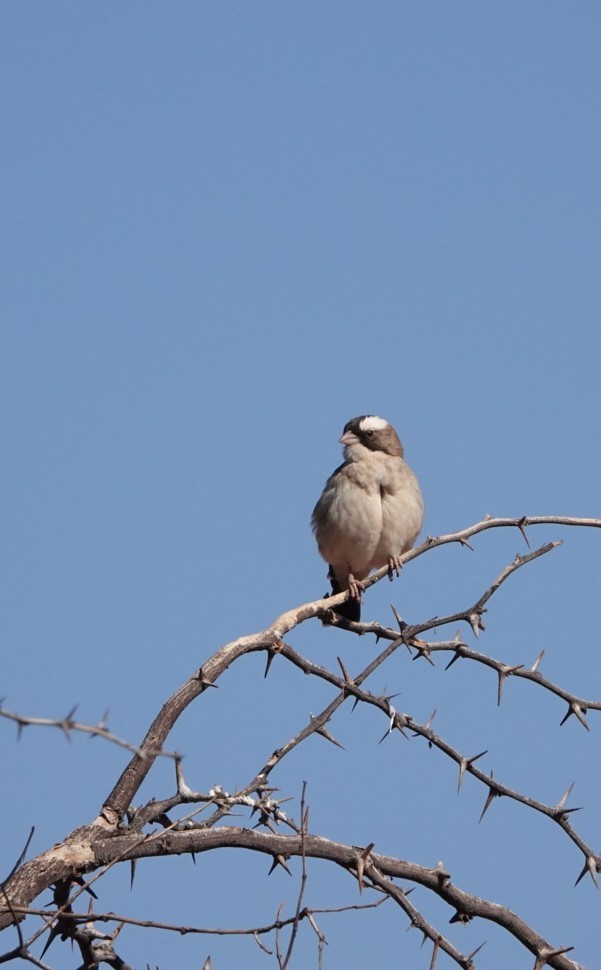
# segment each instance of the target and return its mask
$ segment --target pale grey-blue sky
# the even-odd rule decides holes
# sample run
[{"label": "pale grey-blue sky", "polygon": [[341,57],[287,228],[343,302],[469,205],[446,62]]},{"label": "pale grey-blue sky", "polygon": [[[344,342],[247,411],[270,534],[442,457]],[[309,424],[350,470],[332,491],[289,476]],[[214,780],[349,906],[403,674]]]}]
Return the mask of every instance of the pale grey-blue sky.
[{"label": "pale grey-blue sky", "polygon": [[[109,707],[113,729],[136,741],[161,702],[220,642],[266,625],[281,610],[325,592],[325,575],[308,527],[309,511],[340,454],[337,439],[346,420],[365,411],[383,414],[397,426],[427,498],[426,532],[450,531],[490,514],[599,514],[600,11],[595,4],[339,3],[45,3],[5,2],[0,15],[3,74],[3,377],[3,695],[20,712],[60,716],[78,701],[81,719],[95,720]],[[468,787],[457,800],[451,769],[415,746],[377,746],[382,727],[356,715],[333,726],[351,754],[320,748],[283,768],[277,782],[291,794],[309,769],[314,829],[337,834],[327,793],[352,756],[371,764],[385,824],[381,849],[433,864],[442,855],[461,885],[511,904],[559,943],[582,944],[576,956],[591,966],[597,943],[590,928],[593,889],[580,885],[571,912],[556,908],[582,861],[544,821],[502,804],[476,829],[483,794]],[[441,732],[460,745],[491,748],[492,768],[552,803],[575,777],[579,822],[595,845],[596,743],[574,724],[557,729],[564,709],[517,687],[497,712],[492,675],[453,668],[448,674],[404,663],[398,674],[403,704],[425,719],[438,706]],[[566,537],[566,546],[514,579],[489,617],[485,648],[509,662],[531,662],[544,646],[549,674],[582,694],[601,695],[594,607],[599,578],[598,535],[541,530],[540,539]],[[258,682],[262,661],[247,659],[175,733],[196,787],[242,785],[274,743],[282,743],[328,695],[276,665],[266,685]],[[93,816],[123,762],[119,751],[27,732],[19,748],[4,727],[6,779],[17,778],[19,758],[34,766],[22,784],[32,804],[3,806],[14,843],[3,850],[3,869],[9,869],[31,823],[38,850]],[[416,563],[395,588],[382,584],[370,594],[368,611],[384,619],[391,598],[415,620],[471,600],[522,547],[515,535],[485,536],[476,541],[476,554],[450,549]],[[378,925],[384,960],[406,945],[380,912],[362,931],[331,920],[329,965],[362,966],[372,925]],[[297,644],[326,663],[342,650],[353,665],[373,648],[318,628],[299,632]],[[204,890],[203,863],[185,870],[189,922],[223,922]],[[162,965],[198,961],[197,943],[156,939],[151,956],[137,940],[131,958]],[[253,887],[264,869],[248,861],[236,915],[241,924],[267,918]],[[519,959],[485,928],[469,926],[470,940],[491,939],[479,960],[484,970]],[[526,846],[543,839],[547,848],[544,879],[515,872]],[[368,801],[356,815],[345,805],[343,838],[371,840]],[[138,891],[121,906],[153,916],[152,876],[143,871]],[[331,884],[354,901],[353,887],[318,872],[312,902],[332,902]],[[263,967],[266,958],[243,943],[222,958]],[[443,807],[435,832],[416,825],[437,798]],[[274,875],[268,892],[292,901],[293,887]],[[165,765],[151,792],[174,787]],[[178,861],[163,868],[178,887],[184,877]],[[505,761],[513,730],[522,758]],[[503,874],[504,837],[517,847]]]}]

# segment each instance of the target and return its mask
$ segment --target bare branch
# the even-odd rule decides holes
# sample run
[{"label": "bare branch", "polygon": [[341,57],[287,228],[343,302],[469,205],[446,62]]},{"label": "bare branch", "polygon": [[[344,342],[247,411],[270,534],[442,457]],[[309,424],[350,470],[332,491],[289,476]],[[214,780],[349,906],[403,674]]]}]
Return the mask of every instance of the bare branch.
[{"label": "bare branch", "polygon": [[[346,699],[378,709],[387,721],[382,741],[398,732],[406,739],[419,736],[459,766],[458,788],[467,773],[483,785],[487,793],[481,819],[496,797],[505,796],[555,821],[582,853],[585,862],[576,882],[588,873],[596,886],[601,859],[573,828],[569,816],[579,809],[566,807],[572,787],[552,806],[514,790],[475,764],[486,752],[465,755],[432,730],[433,716],[424,725],[393,706],[394,693],[373,694],[364,687],[366,679],[403,646],[413,660],[422,659],[433,666],[436,652],[451,653],[450,666],[460,659],[486,665],[496,672],[498,704],[509,677],[527,679],[558,697],[568,705],[562,724],[572,716],[588,730],[587,711],[601,709],[601,702],[584,700],[546,679],[539,671],[542,652],[532,666],[505,663],[473,649],[460,639],[429,641],[422,638],[427,632],[452,623],[466,623],[476,636],[484,629],[483,616],[492,597],[516,570],[555,549],[559,542],[549,542],[539,548],[516,557],[468,609],[409,626],[394,609],[398,629],[344,621],[330,610],[348,597],[347,592],[296,607],[278,616],[267,629],[223,645],[167,700],[138,747],[109,732],[104,718],[95,726],[74,721],[75,708],[63,719],[25,717],[0,707],[0,716],[16,723],[19,734],[28,725],[60,729],[68,740],[76,731],[117,744],[134,754],[92,824],[76,830],[63,842],[25,863],[26,848],[2,886],[0,897],[0,928],[16,925],[19,946],[0,956],[0,964],[18,959],[46,968],[31,952],[31,945],[45,932],[49,943],[58,936],[76,943],[85,967],[102,963],[128,970],[114,946],[123,923],[186,932],[251,935],[264,950],[260,937],[274,932],[276,957],[282,969],[289,965],[302,921],[306,921],[317,936],[320,957],[326,941],[314,918],[319,911],[304,904],[308,883],[308,859],[325,859],[341,867],[356,881],[359,891],[377,892],[384,899],[391,899],[432,944],[431,970],[441,950],[465,970],[472,970],[474,954],[463,954],[407,900],[410,890],[400,889],[392,880],[398,878],[418,884],[444,901],[454,911],[450,922],[465,922],[475,917],[495,922],[509,932],[534,956],[536,967],[545,965],[562,970],[581,970],[567,955],[571,947],[556,947],[542,938],[511,910],[455,887],[443,863],[431,868],[374,852],[374,842],[358,848],[309,834],[304,785],[299,818],[295,821],[281,807],[286,798],[276,798],[268,780],[275,767],[313,733],[342,748],[328,724]],[[285,919],[280,908],[275,921],[247,930],[172,927],[158,922],[129,920],[112,915],[76,914],[72,905],[115,864],[164,855],[195,854],[228,847],[263,853],[290,874],[289,859],[301,859],[301,875],[294,915]],[[163,750],[169,733],[186,707],[216,684],[227,668],[246,653],[266,651],[266,676],[276,658],[332,685],[336,693],[332,701],[275,751],[243,789],[232,794],[217,786],[206,792],[196,792],[185,782],[180,757]],[[389,643],[358,675],[352,676],[339,658],[340,675],[312,662],[295,651],[284,639],[296,626],[315,617],[358,634],[373,633]],[[601,519],[582,519],[560,516],[523,517],[511,519],[487,518],[461,531],[429,539],[401,557],[404,564],[445,544],[455,543],[472,548],[468,539],[491,528],[514,528],[528,544],[527,529],[537,525],[601,527]],[[176,793],[134,809],[133,801],[158,756],[175,759]],[[218,825],[239,806],[258,818],[255,828]],[[29,906],[38,894],[53,885],[56,905],[52,910],[35,910]],[[26,941],[19,922],[33,913],[42,919],[42,926]],[[183,804],[197,806],[184,817],[172,822],[167,813]],[[120,921],[112,934],[100,933],[95,923]],[[366,589],[389,574],[385,567],[366,581]],[[282,930],[290,929],[287,948],[281,946]],[[158,831],[144,832],[150,822],[163,827]],[[209,817],[197,817],[211,806]]]},{"label": "bare branch", "polygon": [[106,726],[105,717],[96,725],[91,725],[73,720],[72,715],[75,709],[64,718],[56,719],[27,716],[18,714],[0,706],[0,717],[16,722],[19,737],[25,727],[31,726],[52,728],[61,730],[68,741],[72,732],[78,732],[87,734],[92,737],[97,737],[117,745],[133,753],[142,758],[153,758],[160,757],[178,758],[177,753],[168,752],[161,749],[144,749],[121,738],[111,732]]}]

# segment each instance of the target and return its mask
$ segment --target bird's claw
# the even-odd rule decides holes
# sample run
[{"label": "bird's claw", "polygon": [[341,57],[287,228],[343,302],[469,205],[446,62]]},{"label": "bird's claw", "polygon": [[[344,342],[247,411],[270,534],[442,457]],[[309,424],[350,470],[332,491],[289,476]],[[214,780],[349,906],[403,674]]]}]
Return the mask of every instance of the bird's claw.
[{"label": "bird's claw", "polygon": [[402,559],[400,555],[396,556],[390,556],[388,560],[388,576],[390,581],[392,581],[396,573],[397,578],[400,576],[400,572],[402,568]]},{"label": "bird's claw", "polygon": [[362,582],[355,579],[353,575],[349,572],[348,579],[348,588],[350,593],[350,597],[360,602],[361,600],[361,595],[364,589],[364,586]]}]

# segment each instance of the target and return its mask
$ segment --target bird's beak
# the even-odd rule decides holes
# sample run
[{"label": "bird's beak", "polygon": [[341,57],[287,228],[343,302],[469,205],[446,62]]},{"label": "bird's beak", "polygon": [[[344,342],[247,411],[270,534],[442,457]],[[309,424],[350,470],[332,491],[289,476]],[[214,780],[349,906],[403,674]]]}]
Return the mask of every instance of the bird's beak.
[{"label": "bird's beak", "polygon": [[342,443],[344,445],[354,445],[360,443],[359,439],[352,431],[348,431],[343,434],[339,440],[339,443]]}]

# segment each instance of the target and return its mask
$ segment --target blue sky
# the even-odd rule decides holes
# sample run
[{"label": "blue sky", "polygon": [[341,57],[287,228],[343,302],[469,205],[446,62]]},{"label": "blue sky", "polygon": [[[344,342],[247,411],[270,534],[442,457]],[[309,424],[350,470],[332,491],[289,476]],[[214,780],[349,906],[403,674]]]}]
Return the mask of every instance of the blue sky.
[{"label": "blue sky", "polygon": [[[323,594],[327,582],[307,522],[324,480],[341,458],[337,439],[349,417],[368,412],[384,415],[397,427],[425,493],[428,534],[454,531],[489,514],[599,516],[601,12],[593,3],[375,3],[37,2],[6,0],[0,13],[2,80],[2,376],[2,694],[9,709],[60,717],[78,702],[78,717],[94,723],[108,707],[111,728],[137,742],[166,696],[224,641],[267,626],[280,611]],[[429,865],[443,858],[459,885],[509,905],[589,967],[597,954],[597,895],[589,882],[572,889],[582,858],[551,824],[501,800],[477,827],[485,792],[469,781],[458,798],[454,768],[416,742],[377,744],[384,729],[372,713],[342,711],[332,727],[347,753],[315,740],[283,766],[276,783],[295,798],[307,779],[313,831],[359,844],[376,839],[378,850]],[[458,663],[447,673],[398,658],[372,687],[402,691],[401,708],[425,720],[436,706],[439,733],[471,754],[488,747],[494,775],[552,804],[575,779],[576,825],[599,852],[599,726],[558,725],[565,708],[529,684],[512,684],[499,710],[493,674]],[[596,602],[601,534],[548,528],[531,535],[532,543],[564,537],[564,546],[516,575],[491,604],[481,648],[509,663],[531,663],[543,647],[545,674],[590,699],[601,698]],[[183,718],[173,737],[194,788],[243,786],[270,753],[332,699],[328,691],[280,665],[262,682],[263,658],[247,658]],[[0,725],[4,787],[19,794],[3,801],[2,870],[10,869],[32,823],[38,852],[94,816],[125,761],[117,748],[29,729],[17,747],[10,724]],[[237,874],[218,861],[145,863],[131,895],[126,872],[110,875],[100,905],[131,914],[215,925],[264,923],[284,898],[293,907],[297,882],[277,872],[266,881],[263,860],[234,860]],[[391,601],[414,622],[471,603],[523,546],[518,535],[487,533],[466,549],[443,549],[417,561],[393,588],[384,582],[369,593],[365,614],[387,623]],[[402,921],[384,907],[371,915],[324,918],[327,967],[362,967],[378,938],[381,960],[428,961]],[[134,965],[199,966],[210,951],[216,967],[270,965],[253,943],[149,937],[131,930],[121,949]],[[375,647],[312,623],[292,636],[292,645],[331,667],[339,653],[358,671]],[[466,952],[487,938],[478,968],[531,967],[531,958],[487,926],[472,924],[453,936]],[[356,886],[315,866],[306,904],[356,903]],[[160,764],[143,794],[161,796],[174,789],[169,768]],[[449,913],[419,892],[426,913],[446,929]],[[307,931],[299,945],[298,967],[314,962],[314,942]],[[50,951],[55,968],[76,966],[56,943]],[[220,879],[232,907],[227,920],[218,906]]]}]

